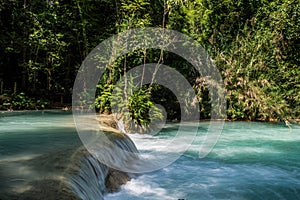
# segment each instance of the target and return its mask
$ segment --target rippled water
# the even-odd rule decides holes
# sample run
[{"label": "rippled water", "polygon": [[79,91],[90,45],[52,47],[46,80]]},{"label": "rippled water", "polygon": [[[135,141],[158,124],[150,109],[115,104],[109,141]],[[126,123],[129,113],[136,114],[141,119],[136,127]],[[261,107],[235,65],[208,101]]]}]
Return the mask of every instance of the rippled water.
[{"label": "rippled water", "polygon": [[[118,200],[147,199],[159,200],[164,199],[184,199],[188,200],[211,199],[300,199],[300,130],[299,126],[293,126],[291,130],[283,124],[279,123],[237,122],[226,122],[221,136],[217,144],[211,153],[205,159],[199,159],[198,152],[204,135],[208,127],[208,123],[200,123],[197,136],[194,142],[186,153],[178,160],[169,166],[157,171],[139,176],[132,180],[127,184],[123,186],[121,192],[110,194],[105,197],[106,200],[114,199]],[[177,130],[175,124],[165,129],[156,136],[145,136],[136,134],[131,136],[137,147],[146,157],[153,154],[173,138]],[[167,154],[170,152],[158,152],[163,154]],[[186,124],[186,126],[193,126],[193,124]]]}]

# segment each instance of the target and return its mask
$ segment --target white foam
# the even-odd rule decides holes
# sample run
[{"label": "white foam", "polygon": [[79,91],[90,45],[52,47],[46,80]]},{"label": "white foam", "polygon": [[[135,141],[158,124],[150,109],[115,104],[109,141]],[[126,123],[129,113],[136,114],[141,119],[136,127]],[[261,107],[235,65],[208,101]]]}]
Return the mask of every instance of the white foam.
[{"label": "white foam", "polygon": [[136,199],[149,199],[153,200],[170,199],[177,199],[179,195],[175,195],[177,194],[173,192],[173,194],[169,194],[170,191],[168,191],[155,182],[156,177],[154,176],[152,177],[148,175],[143,175],[135,179],[133,179],[126,184],[122,186],[122,190],[120,192],[106,195],[104,198],[106,200],[115,199],[113,200]]},{"label": "white foam", "polygon": [[123,189],[127,191],[129,193],[138,196],[143,195],[147,195],[162,196],[166,195],[166,190],[153,183],[149,184],[151,183],[147,182],[149,183],[145,182],[142,178],[140,179],[133,179],[127,184],[123,186]]}]

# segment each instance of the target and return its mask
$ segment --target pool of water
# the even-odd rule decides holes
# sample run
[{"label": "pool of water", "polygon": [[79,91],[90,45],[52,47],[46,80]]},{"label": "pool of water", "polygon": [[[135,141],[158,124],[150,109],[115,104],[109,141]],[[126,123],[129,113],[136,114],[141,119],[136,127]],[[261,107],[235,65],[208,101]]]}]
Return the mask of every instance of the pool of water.
[{"label": "pool of water", "polygon": [[[33,183],[38,184],[51,181],[64,179],[64,171],[71,156],[73,151],[82,144],[75,129],[71,112],[51,111],[23,111],[21,112],[0,112],[0,199],[4,200],[26,195],[30,197],[30,193],[34,193]],[[49,194],[52,188],[47,188]]]}]

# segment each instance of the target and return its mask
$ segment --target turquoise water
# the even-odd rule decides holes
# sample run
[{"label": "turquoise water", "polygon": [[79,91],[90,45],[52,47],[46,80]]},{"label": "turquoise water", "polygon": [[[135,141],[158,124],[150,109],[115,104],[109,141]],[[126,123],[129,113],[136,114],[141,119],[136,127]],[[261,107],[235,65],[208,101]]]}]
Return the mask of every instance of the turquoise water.
[{"label": "turquoise water", "polygon": [[[71,112],[51,111],[31,111],[29,112],[13,112],[9,113],[5,112],[0,113],[0,199],[4,200],[8,199],[12,199],[11,194],[15,198],[25,195],[27,196],[34,192],[33,184],[41,184],[41,181],[45,181],[63,179],[65,164],[70,158],[70,151],[81,145],[79,138],[75,129]],[[50,188],[45,193],[49,192]]]},{"label": "turquoise water", "polygon": [[[206,157],[200,160],[198,152],[203,138],[208,126],[208,123],[200,123],[198,134],[194,142],[186,153],[178,160],[167,167],[157,171],[139,176],[133,179],[127,184],[122,187],[122,191],[112,194],[106,195],[106,200],[114,199],[118,200],[147,199],[159,200],[160,199],[184,199],[188,200],[213,199],[300,199],[300,130],[299,126],[293,126],[292,132],[283,124],[278,123],[238,122],[226,122],[221,136],[217,144],[211,153]],[[170,127],[163,130],[159,135],[152,137],[153,136],[132,135],[131,137],[140,151],[145,154],[151,154],[172,139],[176,132],[176,125],[169,125]],[[187,124],[187,126],[192,126],[192,124]]]},{"label": "turquoise water", "polygon": [[[202,159],[199,158],[199,150],[208,127],[208,122],[201,122],[199,127],[197,136],[189,149],[178,160],[166,167],[150,173],[146,173],[138,176],[134,175],[132,180],[122,187],[120,192],[105,195],[104,200],[131,200],[135,199],[162,200],[183,199],[187,200],[214,199],[300,199],[300,126],[293,125],[292,130],[280,123],[236,122],[226,122],[221,136],[212,152]],[[4,194],[13,193],[20,196],[31,190],[29,183],[36,180],[46,179],[60,176],[61,163],[67,162],[69,158],[68,150],[76,148],[82,144],[76,132],[71,113],[56,111],[35,111],[37,112],[0,113],[0,199],[6,200]],[[156,135],[145,135],[131,134],[130,136],[140,151],[142,157],[150,157],[154,155],[169,155],[173,152],[161,152],[160,149],[173,139],[177,132],[178,124],[167,124],[166,128]],[[186,127],[193,127],[194,123],[185,123]]]}]

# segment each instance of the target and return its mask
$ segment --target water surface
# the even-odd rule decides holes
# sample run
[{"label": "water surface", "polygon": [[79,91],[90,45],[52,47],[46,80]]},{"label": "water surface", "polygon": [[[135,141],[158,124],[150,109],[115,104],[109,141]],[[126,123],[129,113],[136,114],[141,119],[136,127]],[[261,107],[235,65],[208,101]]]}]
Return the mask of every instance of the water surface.
[{"label": "water surface", "polygon": [[[157,200],[166,199],[184,199],[188,200],[227,199],[300,199],[300,130],[299,126],[294,126],[292,131],[282,123],[236,122],[226,122],[221,136],[217,144],[211,153],[205,159],[200,159],[198,152],[208,127],[208,123],[200,123],[197,136],[194,142],[186,153],[178,160],[169,166],[157,171],[134,178],[128,184],[124,185],[121,192],[107,195],[106,200],[114,199],[118,200],[147,199]],[[131,137],[140,151],[145,155],[151,154],[171,140],[176,133],[176,123],[165,129],[156,136],[152,136],[132,135]],[[160,152],[158,153],[167,154],[171,152]],[[190,123],[185,126],[194,126]]]},{"label": "water surface", "polygon": [[[46,196],[51,197],[51,193],[58,181],[66,179],[64,172],[72,155],[72,152],[81,145],[79,138],[75,129],[71,112],[53,111],[24,111],[20,112],[0,112],[0,199],[11,199],[11,195],[15,198],[25,196],[30,196],[34,194],[36,189],[36,185],[42,186],[43,184],[47,184],[45,194]],[[53,188],[48,187],[52,184]]]},{"label": "water surface", "polygon": [[[192,145],[177,161],[162,169],[135,177],[124,186],[120,192],[105,195],[105,200],[129,200],[138,199],[142,200],[181,199],[191,200],[214,199],[300,199],[300,126],[293,125],[292,131],[282,123],[236,122],[226,122],[221,136],[212,152],[206,158],[199,159],[199,150],[208,127],[208,122],[201,122],[197,134]],[[34,112],[24,112],[0,113],[0,199],[10,199],[6,195],[13,194],[17,196],[34,195],[32,185],[33,181],[64,179],[63,172],[72,155],[72,151],[80,146],[81,142],[76,132],[71,113],[58,111],[38,111]],[[150,157],[154,155],[168,155],[172,153],[167,151],[161,153],[160,148],[170,142],[177,132],[178,124],[168,124],[163,130],[154,136],[134,134],[130,135],[143,157]],[[196,126],[192,123],[186,123],[185,126],[190,127]],[[51,188],[45,188],[49,193],[51,193]]]}]

